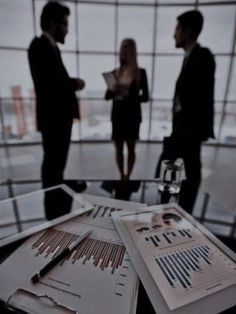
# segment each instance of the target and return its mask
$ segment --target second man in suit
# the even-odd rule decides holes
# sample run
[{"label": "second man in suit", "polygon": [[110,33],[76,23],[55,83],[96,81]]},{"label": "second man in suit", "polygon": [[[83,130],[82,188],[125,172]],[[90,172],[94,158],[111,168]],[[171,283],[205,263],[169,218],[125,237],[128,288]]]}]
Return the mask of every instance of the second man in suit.
[{"label": "second man in suit", "polygon": [[201,144],[209,138],[214,138],[213,124],[214,112],[214,85],[215,63],[213,56],[209,49],[202,47],[197,43],[197,39],[203,27],[203,16],[198,10],[192,10],[184,13],[178,16],[174,36],[176,48],[183,48],[185,55],[181,71],[177,80],[175,90],[173,104],[173,110],[172,133],[170,137],[164,138],[163,146],[163,150],[158,163],[155,176],[159,178],[161,163],[162,160],[167,159],[175,160],[178,158],[182,158],[184,162],[186,180],[182,182],[182,188],[180,194],[179,204],[188,212],[192,211],[201,180]]}]

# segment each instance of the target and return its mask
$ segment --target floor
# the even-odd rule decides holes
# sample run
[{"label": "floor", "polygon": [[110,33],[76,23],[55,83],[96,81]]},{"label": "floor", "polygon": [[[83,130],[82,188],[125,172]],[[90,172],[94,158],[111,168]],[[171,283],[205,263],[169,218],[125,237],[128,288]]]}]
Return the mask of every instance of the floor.
[{"label": "floor", "polygon": [[[114,156],[114,147],[112,143],[86,143],[78,144],[71,144],[69,156],[65,173],[65,177],[71,179],[119,179],[119,175]],[[40,168],[42,157],[42,150],[40,145],[32,146],[17,146],[9,148],[10,160],[6,158],[2,148],[0,148],[0,182],[10,178],[14,180],[35,180],[40,179]],[[131,179],[153,179],[156,165],[158,159],[162,149],[161,144],[151,143],[138,143],[136,150],[136,162]],[[227,147],[215,147],[204,145],[202,151],[203,178],[205,178],[216,169],[225,165],[233,163],[236,159],[236,148]]]}]

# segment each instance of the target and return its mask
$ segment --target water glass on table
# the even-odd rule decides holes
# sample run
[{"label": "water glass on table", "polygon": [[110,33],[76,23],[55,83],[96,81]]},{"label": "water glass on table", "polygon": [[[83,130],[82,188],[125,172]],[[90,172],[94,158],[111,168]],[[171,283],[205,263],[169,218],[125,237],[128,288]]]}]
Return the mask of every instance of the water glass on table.
[{"label": "water glass on table", "polygon": [[160,201],[162,204],[167,203],[171,201],[176,202],[178,202],[179,192],[180,194],[181,182],[181,175],[183,166],[181,162],[177,162],[170,160],[163,160],[161,164],[160,179],[159,183],[158,184],[158,189],[160,196]]}]

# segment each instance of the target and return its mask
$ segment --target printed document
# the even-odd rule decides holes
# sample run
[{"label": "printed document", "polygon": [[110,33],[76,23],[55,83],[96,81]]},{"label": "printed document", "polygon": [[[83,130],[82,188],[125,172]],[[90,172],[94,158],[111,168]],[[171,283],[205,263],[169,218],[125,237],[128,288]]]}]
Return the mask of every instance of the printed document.
[{"label": "printed document", "polygon": [[[138,285],[138,278],[127,252],[111,218],[111,212],[141,208],[141,204],[84,195],[83,197],[95,206],[92,210],[54,227],[38,233],[30,238],[9,257],[0,267],[0,298],[10,304],[18,293],[18,301],[14,305],[33,313],[42,313],[42,303],[45,312],[51,313],[48,309],[52,309],[52,313],[62,313],[98,314],[111,313],[115,314],[126,313],[135,313],[136,308]],[[30,280],[32,276],[45,266],[49,261],[89,229],[93,232],[64,260],[57,265],[36,284],[32,284]],[[47,302],[42,302],[42,296],[46,297]],[[39,298],[39,305],[35,306],[37,297]]]},{"label": "printed document", "polygon": [[113,72],[106,72],[102,73],[102,74],[109,90],[111,90],[117,82],[116,78]]},{"label": "printed document", "polygon": [[112,214],[115,223],[132,261],[157,313],[181,313],[185,310],[188,313],[201,313],[201,307],[204,313],[217,313],[226,308],[236,304],[236,271],[235,254],[231,251],[227,252],[227,248],[209,232],[176,204],[168,204],[147,207],[138,212],[117,212]]}]

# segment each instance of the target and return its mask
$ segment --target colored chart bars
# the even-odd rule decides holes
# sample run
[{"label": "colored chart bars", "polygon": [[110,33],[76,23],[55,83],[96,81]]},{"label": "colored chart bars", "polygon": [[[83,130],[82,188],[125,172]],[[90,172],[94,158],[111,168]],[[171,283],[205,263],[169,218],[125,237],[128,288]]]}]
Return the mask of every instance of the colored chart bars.
[{"label": "colored chart bars", "polygon": [[[118,244],[97,239],[93,239],[87,238],[71,254],[67,256],[66,260],[70,260],[73,264],[79,261],[83,264],[86,264],[89,260],[93,266],[100,268],[100,270],[104,270],[106,268],[111,268],[111,273],[114,273],[117,268],[122,264],[125,252],[125,246]],[[34,243],[33,242],[32,248],[37,250],[36,256],[40,255],[44,255],[45,258],[51,254],[53,258],[78,238],[79,236],[71,233],[60,231],[55,229],[51,229],[46,232]]]},{"label": "colored chart bars", "polygon": [[95,205],[94,209],[83,215],[94,219],[97,218],[111,218],[111,213],[115,211],[121,211],[121,209],[108,207],[108,206]]},{"label": "colored chart bars", "polygon": [[180,283],[183,289],[187,289],[192,287],[192,283],[191,280],[192,276],[191,272],[200,272],[201,268],[200,264],[202,263],[207,265],[211,265],[210,252],[210,248],[206,245],[200,245],[186,250],[182,250],[176,253],[163,255],[155,259],[161,271],[171,287],[174,288],[176,287],[176,283]]},{"label": "colored chart bars", "polygon": [[145,241],[149,242],[156,247],[163,247],[169,244],[176,243],[174,244],[179,243],[186,240],[192,239],[192,236],[190,230],[186,228],[187,229],[179,229],[174,231],[160,232],[151,236],[145,236]]}]

